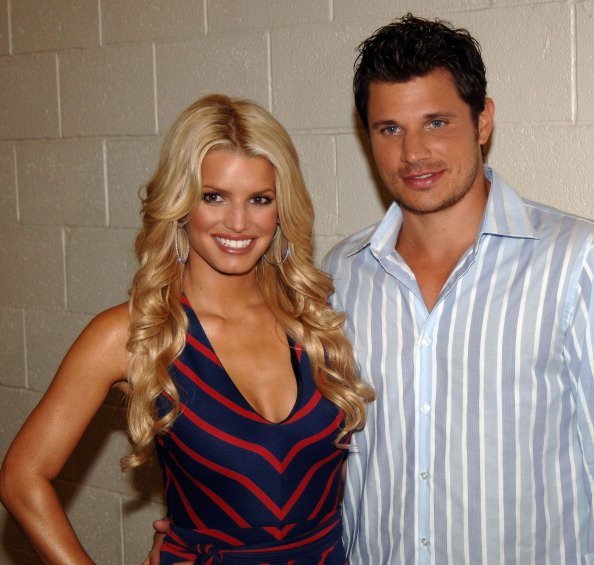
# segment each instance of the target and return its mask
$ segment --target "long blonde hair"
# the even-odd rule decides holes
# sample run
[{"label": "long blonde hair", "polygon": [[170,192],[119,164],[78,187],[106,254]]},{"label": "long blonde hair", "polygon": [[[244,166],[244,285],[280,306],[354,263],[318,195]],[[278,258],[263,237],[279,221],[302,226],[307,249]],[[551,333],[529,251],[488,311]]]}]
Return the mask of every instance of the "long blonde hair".
[{"label": "long blonde hair", "polygon": [[[129,380],[132,389],[127,420],[135,452],[121,461],[124,468],[140,465],[149,457],[154,436],[166,432],[179,413],[179,397],[167,369],[183,350],[188,322],[180,301],[183,266],[178,260],[175,245],[176,234],[179,253],[187,252],[183,225],[201,197],[201,163],[210,150],[228,150],[265,158],[274,166],[279,220],[283,237],[274,238],[266,257],[282,257],[290,241],[291,252],[280,267],[261,260],[257,268],[257,277],[266,304],[289,336],[302,345],[309,357],[317,387],[324,396],[345,412],[342,436],[362,427],[365,421],[365,404],[375,398],[372,389],[357,379],[351,347],[344,333],[344,314],[335,312],[328,306],[328,297],[334,290],[329,276],[315,267],[312,256],[313,207],[300,170],[297,153],[286,131],[269,113],[251,101],[235,99],[220,95],[210,95],[195,102],[179,116],[165,139],[156,172],[146,187],[146,195],[142,203],[142,227],[136,239],[135,247],[140,266],[134,277],[130,293]],[[161,418],[156,414],[155,401],[164,391],[173,399],[173,408]]]}]

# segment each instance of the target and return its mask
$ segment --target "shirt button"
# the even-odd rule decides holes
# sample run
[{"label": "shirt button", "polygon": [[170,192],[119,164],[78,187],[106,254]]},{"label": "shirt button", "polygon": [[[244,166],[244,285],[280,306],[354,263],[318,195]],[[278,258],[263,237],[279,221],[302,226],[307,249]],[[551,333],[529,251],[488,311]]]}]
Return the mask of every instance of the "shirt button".
[{"label": "shirt button", "polygon": [[423,346],[427,346],[431,344],[431,338],[427,336],[424,336],[421,340],[421,342]]},{"label": "shirt button", "polygon": [[420,542],[423,547],[428,547],[430,544],[430,542],[428,538],[422,538],[421,537]]},{"label": "shirt button", "polygon": [[427,481],[429,478],[429,472],[425,471],[423,471],[420,473],[420,477],[423,481]]},{"label": "shirt button", "polygon": [[431,410],[431,406],[429,403],[425,403],[421,405],[421,410],[424,414],[428,414]]}]

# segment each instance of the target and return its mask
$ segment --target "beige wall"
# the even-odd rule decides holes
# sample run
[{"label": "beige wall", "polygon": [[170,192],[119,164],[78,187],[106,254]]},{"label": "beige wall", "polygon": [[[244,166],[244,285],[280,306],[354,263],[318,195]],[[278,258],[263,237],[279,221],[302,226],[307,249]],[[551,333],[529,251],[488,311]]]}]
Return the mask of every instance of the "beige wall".
[{"label": "beige wall", "polygon": [[[378,190],[355,128],[350,86],[356,45],[379,26],[409,10],[430,17],[439,15],[469,29],[481,42],[488,69],[489,91],[497,103],[496,127],[489,160],[524,195],[584,216],[594,217],[594,1],[455,0],[0,0],[0,361],[0,458],[24,418],[41,396],[70,342],[94,313],[125,298],[134,264],[131,246],[139,222],[137,190],[152,172],[161,137],[177,114],[193,100],[213,90],[253,99],[272,111],[289,130],[297,144],[317,212],[316,229],[318,258],[343,236],[379,219],[386,197]],[[99,564],[138,563],[149,548],[150,521],[161,514],[159,474],[154,468],[129,481],[119,472],[118,459],[128,449],[122,426],[122,399],[112,394],[57,483],[80,538]],[[0,563],[35,563],[22,534],[0,510]]]}]

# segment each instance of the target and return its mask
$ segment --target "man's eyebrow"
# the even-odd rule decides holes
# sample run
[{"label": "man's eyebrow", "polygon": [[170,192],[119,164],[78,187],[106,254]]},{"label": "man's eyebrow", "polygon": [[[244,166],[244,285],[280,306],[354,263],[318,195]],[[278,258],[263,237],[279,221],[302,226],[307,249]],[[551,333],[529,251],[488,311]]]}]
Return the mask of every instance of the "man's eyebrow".
[{"label": "man's eyebrow", "polygon": [[389,126],[398,125],[396,121],[391,119],[388,119],[384,120],[379,120],[375,122],[372,123],[371,126],[372,129],[376,128],[380,126]]},{"label": "man's eyebrow", "polygon": [[439,118],[452,118],[456,117],[456,114],[452,112],[435,112],[424,115],[426,116],[424,117],[429,120]]}]

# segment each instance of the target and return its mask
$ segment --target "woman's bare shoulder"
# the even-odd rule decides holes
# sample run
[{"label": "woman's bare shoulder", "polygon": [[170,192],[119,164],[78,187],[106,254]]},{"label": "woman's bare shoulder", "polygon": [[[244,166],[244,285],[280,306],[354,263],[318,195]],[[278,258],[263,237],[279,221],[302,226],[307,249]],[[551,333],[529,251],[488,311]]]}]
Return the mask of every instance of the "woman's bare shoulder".
[{"label": "woman's bare shoulder", "polygon": [[129,303],[125,302],[105,310],[94,317],[88,325],[87,329],[97,333],[104,334],[108,337],[110,336],[115,337],[125,334],[127,341],[127,337],[129,330]]},{"label": "woman's bare shoulder", "polygon": [[128,303],[123,303],[106,310],[95,316],[89,323],[72,346],[70,353],[77,359],[92,359],[94,363],[103,366],[106,375],[110,375],[115,380],[124,379],[127,373],[128,355],[126,347],[129,335],[129,324]]}]

